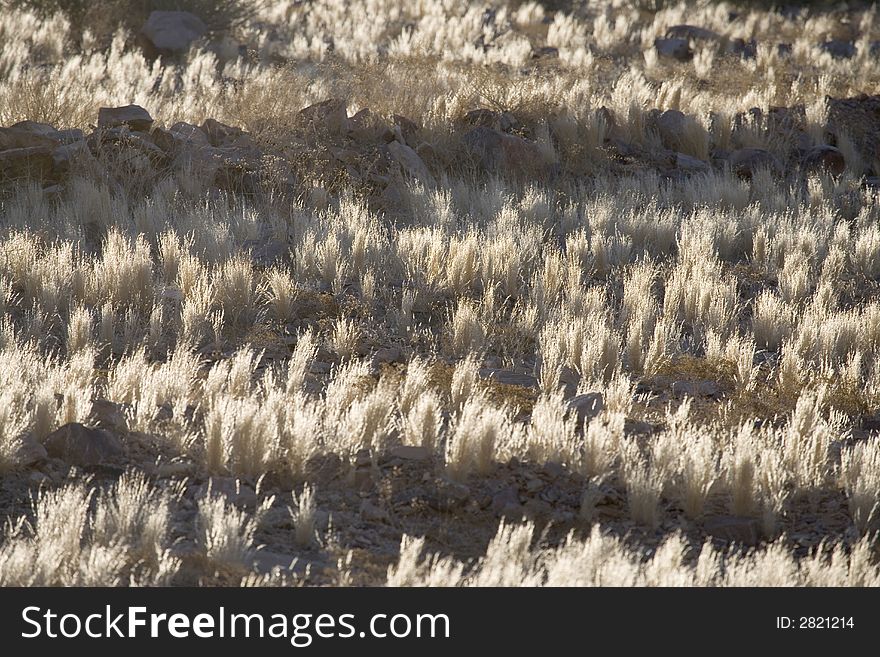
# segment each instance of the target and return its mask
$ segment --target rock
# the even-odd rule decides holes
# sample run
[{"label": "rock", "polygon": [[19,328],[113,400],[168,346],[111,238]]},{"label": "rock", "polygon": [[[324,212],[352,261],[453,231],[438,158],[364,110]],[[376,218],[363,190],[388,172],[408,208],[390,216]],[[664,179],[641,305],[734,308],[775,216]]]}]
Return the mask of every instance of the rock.
[{"label": "rock", "polygon": [[123,433],[128,432],[128,425],[124,406],[105,399],[100,398],[92,400],[92,404],[88,419],[91,424],[95,424],[97,427]]},{"label": "rock", "polygon": [[569,414],[575,414],[577,420],[578,426],[582,426],[586,421],[599,415],[604,408],[604,399],[602,394],[597,392],[592,392],[578,395],[569,400],[567,404]]},{"label": "rock", "polygon": [[671,26],[667,31],[665,35],[666,39],[675,39],[699,41],[717,41],[721,39],[720,35],[713,31],[708,29],[686,24]]},{"label": "rock", "polygon": [[674,156],[674,166],[678,169],[690,173],[707,173],[711,171],[711,167],[705,162],[697,158],[681,153],[676,152]]},{"label": "rock", "polygon": [[758,522],[753,518],[734,516],[709,516],[704,521],[704,529],[707,534],[717,539],[732,543],[738,543],[747,546],[754,546],[758,543],[759,533]]},{"label": "rock", "polygon": [[683,62],[690,61],[693,57],[693,52],[690,47],[688,40],[679,38],[657,38],[654,43],[654,47],[660,57],[672,59]]},{"label": "rock", "polygon": [[753,176],[758,170],[766,169],[775,174],[779,174],[783,167],[775,155],[764,149],[756,148],[744,148],[731,152],[727,159],[733,172],[738,176],[746,180],[751,180]]},{"label": "rock", "polygon": [[677,397],[687,396],[692,397],[705,397],[718,398],[722,396],[722,390],[719,384],[714,381],[708,380],[688,381],[674,381],[671,386],[672,394]]},{"label": "rock", "polygon": [[52,178],[54,171],[53,146],[34,146],[23,148],[16,148],[0,151],[0,182],[27,178],[43,180]]},{"label": "rock", "polygon": [[369,500],[365,499],[360,508],[360,515],[363,520],[369,522],[384,522],[388,520],[388,514],[385,509],[373,503]]},{"label": "rock", "polygon": [[345,134],[350,128],[350,123],[347,114],[347,102],[342,99],[329,99],[301,109],[298,115],[315,129],[321,129],[333,134]]},{"label": "rock", "polygon": [[47,451],[43,445],[30,433],[25,433],[18,437],[14,442],[14,455],[13,460],[16,465],[20,467],[30,467],[45,460],[48,456]]},{"label": "rock", "polygon": [[207,27],[201,19],[190,12],[182,11],[152,11],[143,27],[140,31],[161,54],[183,53],[188,51],[192,43],[207,34]]},{"label": "rock", "polygon": [[512,385],[529,388],[538,388],[538,381],[534,376],[524,373],[519,373],[514,371],[494,368],[480,368],[479,373],[482,378],[489,379],[501,384],[508,385]]},{"label": "rock", "polygon": [[153,119],[143,107],[132,104],[126,106],[110,108],[105,107],[99,108],[97,124],[98,128],[105,129],[127,126],[130,130],[137,131],[149,131],[153,123]]},{"label": "rock", "polygon": [[838,149],[832,146],[826,145],[820,145],[811,149],[803,156],[802,163],[804,170],[809,171],[825,171],[833,175],[841,175],[844,171],[846,167],[846,162],[843,153]]},{"label": "rock", "polygon": [[494,128],[477,127],[468,131],[463,137],[463,142],[467,151],[486,172],[505,174],[511,176],[553,176],[556,170],[555,164],[544,150],[537,144],[520,137],[502,132]]},{"label": "rock", "polygon": [[415,151],[407,145],[392,140],[387,147],[393,159],[401,166],[408,176],[416,179],[429,186],[433,186],[435,182],[433,177],[428,170],[426,165]]},{"label": "rock", "polygon": [[390,448],[389,454],[392,458],[396,458],[406,461],[427,461],[431,456],[431,451],[427,448],[421,446],[400,445]]},{"label": "rock", "polygon": [[822,43],[818,46],[820,50],[829,54],[836,59],[850,59],[856,55],[856,48],[854,43],[837,39],[832,39]]},{"label": "rock", "polygon": [[47,436],[43,442],[49,456],[60,459],[71,465],[85,466],[98,465],[117,460],[122,457],[124,451],[122,445],[118,439],[110,433],[104,430],[91,428],[79,423],[69,423],[61,427]]}]

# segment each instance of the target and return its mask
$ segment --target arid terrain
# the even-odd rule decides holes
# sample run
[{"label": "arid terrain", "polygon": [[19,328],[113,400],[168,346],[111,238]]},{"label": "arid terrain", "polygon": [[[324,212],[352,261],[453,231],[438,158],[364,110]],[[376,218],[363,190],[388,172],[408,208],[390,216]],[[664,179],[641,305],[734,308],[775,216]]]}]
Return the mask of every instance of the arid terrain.
[{"label": "arid terrain", "polygon": [[97,0],[0,0],[0,513],[0,584],[8,585],[849,586],[880,586],[880,19],[867,3],[627,2],[392,0]]}]

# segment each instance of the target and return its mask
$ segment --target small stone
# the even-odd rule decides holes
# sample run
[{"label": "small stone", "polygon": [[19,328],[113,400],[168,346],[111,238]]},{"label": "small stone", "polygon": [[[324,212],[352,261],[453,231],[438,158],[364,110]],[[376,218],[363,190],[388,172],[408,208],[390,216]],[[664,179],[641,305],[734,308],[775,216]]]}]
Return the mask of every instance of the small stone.
[{"label": "small stone", "polygon": [[712,516],[706,518],[704,522],[704,529],[707,534],[715,538],[732,543],[738,543],[748,546],[757,545],[759,534],[758,522],[752,518],[736,516]]},{"label": "small stone", "polygon": [[104,430],[91,428],[79,423],[69,423],[49,434],[43,442],[49,456],[61,459],[68,464],[82,466],[98,465],[119,459],[124,453],[122,445],[118,439],[110,433]]}]

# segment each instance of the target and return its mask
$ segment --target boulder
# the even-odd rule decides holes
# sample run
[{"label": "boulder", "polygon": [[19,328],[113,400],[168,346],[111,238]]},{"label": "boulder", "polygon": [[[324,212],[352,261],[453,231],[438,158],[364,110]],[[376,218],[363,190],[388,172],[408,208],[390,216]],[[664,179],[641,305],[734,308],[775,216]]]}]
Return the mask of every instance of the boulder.
[{"label": "boulder", "polygon": [[71,465],[84,466],[98,465],[117,460],[123,455],[124,451],[122,445],[118,439],[107,431],[93,428],[75,422],[64,425],[47,436],[43,443],[48,455],[62,460]]},{"label": "boulder", "polygon": [[103,129],[107,129],[125,126],[134,131],[149,131],[153,123],[153,120],[149,113],[143,107],[132,104],[126,106],[110,108],[105,107],[99,108],[97,127]]},{"label": "boulder", "polygon": [[160,54],[173,54],[187,52],[193,42],[204,36],[208,30],[206,25],[200,18],[189,12],[183,11],[152,11],[143,27],[141,32],[157,50]]}]

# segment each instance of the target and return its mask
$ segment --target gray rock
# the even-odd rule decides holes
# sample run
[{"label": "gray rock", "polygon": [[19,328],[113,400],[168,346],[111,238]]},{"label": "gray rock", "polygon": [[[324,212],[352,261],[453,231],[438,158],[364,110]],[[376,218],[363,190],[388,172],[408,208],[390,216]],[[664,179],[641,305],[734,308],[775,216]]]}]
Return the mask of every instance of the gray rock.
[{"label": "gray rock", "polygon": [[679,38],[657,38],[654,43],[655,49],[660,57],[677,60],[683,62],[690,61],[693,57],[693,52],[690,47],[688,40]]},{"label": "gray rock", "polygon": [[759,531],[758,522],[752,518],[736,516],[710,516],[704,520],[704,529],[707,534],[717,539],[732,543],[738,543],[747,546],[753,546],[757,544],[759,537]]},{"label": "gray rock", "polygon": [[180,11],[153,11],[140,31],[160,53],[182,53],[188,51],[192,43],[207,34],[207,27],[201,19],[190,12]]},{"label": "gray rock", "polygon": [[569,413],[575,415],[579,426],[582,426],[586,420],[593,418],[599,415],[604,408],[604,399],[602,394],[597,392],[592,392],[578,395],[569,400],[567,404]]},{"label": "gray rock", "polygon": [[127,126],[130,130],[137,131],[148,131],[153,124],[153,120],[149,113],[143,107],[132,104],[130,105],[111,108],[105,107],[99,108],[97,124],[98,128],[106,129]]},{"label": "gray rock", "polygon": [[115,436],[105,430],[91,428],[79,423],[70,423],[61,427],[47,436],[43,442],[49,456],[58,458],[71,465],[85,466],[98,465],[118,460],[123,455],[124,451],[121,443]]}]

